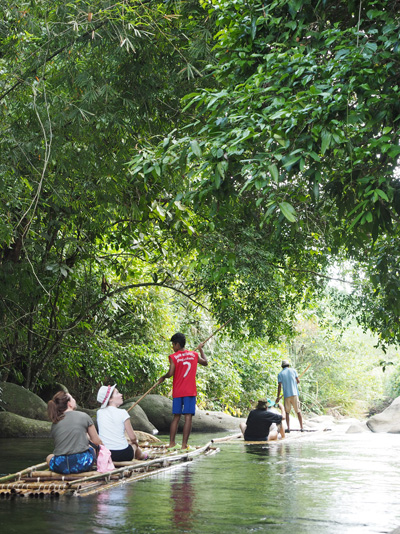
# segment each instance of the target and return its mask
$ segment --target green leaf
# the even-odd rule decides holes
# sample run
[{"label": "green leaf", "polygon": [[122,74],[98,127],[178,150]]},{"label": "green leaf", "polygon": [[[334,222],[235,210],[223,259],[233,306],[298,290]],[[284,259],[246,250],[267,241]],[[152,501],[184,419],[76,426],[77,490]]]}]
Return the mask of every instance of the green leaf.
[{"label": "green leaf", "polygon": [[389,202],[389,198],[387,196],[385,192],[379,189],[376,189],[375,191],[377,195],[378,195],[383,199],[388,202]]},{"label": "green leaf", "polygon": [[283,162],[284,167],[289,167],[293,165],[301,159],[301,154],[294,154],[296,155],[291,155],[287,158],[284,159]]},{"label": "green leaf", "polygon": [[277,166],[274,164],[268,166],[268,169],[271,174],[272,179],[277,183],[279,182],[279,174]]},{"label": "green leaf", "polygon": [[324,130],[323,129],[321,136],[322,141],[321,148],[321,153],[324,154],[325,154],[326,151],[330,144],[332,136],[331,135],[328,131]]},{"label": "green leaf", "polygon": [[196,142],[198,141],[194,139],[190,141],[190,144],[192,151],[196,156],[201,157],[202,155],[202,151],[198,142]]},{"label": "green leaf", "polygon": [[296,212],[292,205],[286,202],[280,202],[279,205],[281,211],[285,218],[291,222],[296,222],[297,218],[296,216]]}]

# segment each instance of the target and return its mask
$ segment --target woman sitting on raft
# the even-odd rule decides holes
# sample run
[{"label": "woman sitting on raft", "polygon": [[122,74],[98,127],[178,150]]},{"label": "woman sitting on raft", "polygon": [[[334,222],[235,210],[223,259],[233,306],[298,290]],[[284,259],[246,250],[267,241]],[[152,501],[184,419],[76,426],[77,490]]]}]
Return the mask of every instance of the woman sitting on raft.
[{"label": "woman sitting on raft", "polygon": [[48,415],[53,424],[51,428],[51,436],[55,442],[55,446],[54,453],[47,456],[46,460],[50,470],[61,474],[78,473],[91,470],[95,464],[96,456],[96,452],[89,444],[89,438],[94,445],[100,445],[102,443],[94,425],[93,420],[86,413],[76,411],[76,402],[74,398],[63,390],[54,395],[53,399],[48,402]]},{"label": "woman sitting on raft", "polygon": [[[101,405],[97,413],[97,420],[100,438],[104,444],[111,452],[111,457],[113,462],[117,462],[130,461],[134,459],[142,460],[147,459],[147,454],[142,451],[139,447],[137,438],[130,421],[129,413],[126,410],[118,408],[123,404],[123,396],[115,386],[103,386],[98,390],[97,400]],[[125,436],[125,431],[131,443],[130,445]]]}]

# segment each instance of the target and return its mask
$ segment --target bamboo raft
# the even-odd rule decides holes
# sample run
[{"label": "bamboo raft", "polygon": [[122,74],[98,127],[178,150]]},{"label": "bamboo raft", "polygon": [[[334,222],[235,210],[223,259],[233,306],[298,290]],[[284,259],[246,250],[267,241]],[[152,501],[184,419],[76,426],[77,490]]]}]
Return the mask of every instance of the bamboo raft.
[{"label": "bamboo raft", "polygon": [[152,443],[140,444],[141,448],[148,453],[148,460],[135,460],[128,462],[114,462],[115,469],[106,473],[92,471],[76,474],[61,475],[50,471],[45,462],[25,469],[16,473],[7,475],[0,478],[0,499],[21,497],[38,498],[57,498],[65,495],[81,497],[95,494],[123,484],[135,481],[158,474],[171,469],[181,463],[187,462],[200,455],[208,456],[217,453],[220,449],[214,445],[223,442],[240,442],[246,445],[259,444],[278,444],[298,438],[305,437],[305,433],[296,432],[297,435],[289,434],[285,439],[270,441],[245,441],[241,433],[213,439],[205,445],[184,452],[180,451],[167,451],[167,445],[161,443]]},{"label": "bamboo raft", "polygon": [[135,460],[128,462],[114,462],[115,469],[106,473],[100,473],[96,471],[92,471],[76,474],[61,475],[50,471],[45,462],[25,469],[21,471],[0,478],[0,498],[14,498],[18,497],[41,498],[49,497],[56,498],[66,495],[82,497],[98,493],[120,485],[142,479],[168,470],[181,463],[189,461],[200,455],[212,455],[219,451],[211,441],[205,445],[189,451],[168,451],[166,444],[149,444],[145,446],[141,445],[142,449],[148,452],[149,458],[143,461]]}]

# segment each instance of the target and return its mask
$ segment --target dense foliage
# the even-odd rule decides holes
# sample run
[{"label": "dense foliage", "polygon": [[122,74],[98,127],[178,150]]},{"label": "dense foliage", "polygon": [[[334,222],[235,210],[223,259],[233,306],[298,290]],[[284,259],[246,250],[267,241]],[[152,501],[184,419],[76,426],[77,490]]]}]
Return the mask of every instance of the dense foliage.
[{"label": "dense foliage", "polygon": [[[1,3],[0,104],[1,123],[0,246],[0,356],[5,376],[33,388],[50,376],[55,362],[85,347],[87,337],[100,334],[105,309],[120,307],[121,295],[134,288],[166,286],[179,290],[178,248],[173,239],[177,231],[167,223],[161,206],[163,187],[148,180],[134,180],[125,167],[131,153],[143,137],[159,136],[180,120],[179,100],[196,82],[191,73],[198,70],[209,54],[207,43],[208,27],[205,14],[195,2],[116,3],[79,1],[70,3],[41,1],[37,2],[5,2]],[[177,203],[169,212],[172,222],[189,226],[186,208]],[[119,327],[115,326],[105,333],[115,339]],[[96,353],[103,349],[103,338],[99,335]]]},{"label": "dense foliage", "polygon": [[[162,174],[175,173],[178,165],[184,177],[182,192],[186,200],[194,203],[196,211],[220,229],[231,245],[223,256],[225,270],[232,272],[239,268],[228,256],[236,253],[238,226],[246,243],[257,243],[269,256],[267,261],[275,272],[285,273],[284,288],[290,288],[297,303],[299,286],[311,288],[323,280],[324,269],[337,255],[353,260],[355,268],[353,301],[360,321],[380,334],[384,342],[398,341],[399,332],[399,293],[397,252],[400,187],[396,173],[399,151],[399,20],[397,1],[342,2],[299,0],[283,0],[246,2],[238,0],[209,0],[201,3],[209,13],[217,16],[216,53],[217,62],[209,67],[210,76],[219,83],[217,88],[203,88],[184,97],[186,113],[193,117],[186,130],[173,131],[156,153],[152,152],[151,162],[136,157],[133,167],[137,173],[146,173],[157,155]],[[222,247],[213,245],[212,253],[220,257]],[[379,302],[371,307],[371,296],[379,297]]]},{"label": "dense foliage", "polygon": [[[57,379],[67,381],[87,400],[101,381],[115,379],[133,394],[148,387],[164,368],[171,329],[188,330],[192,346],[229,318],[229,338],[215,347],[211,372],[200,376],[200,401],[231,410],[247,408],[257,395],[275,388],[276,365],[287,350],[281,340],[294,337],[297,313],[323,297],[332,262],[351,261],[350,291],[342,293],[338,316],[351,314],[366,328],[373,328],[383,344],[399,341],[398,216],[400,212],[400,188],[395,171],[399,153],[399,19],[396,0],[343,1],[279,0],[215,0],[112,2],[105,1],[5,1],[0,4],[0,366],[1,378],[16,381],[34,390]],[[334,383],[334,373],[326,373],[326,381]]]}]

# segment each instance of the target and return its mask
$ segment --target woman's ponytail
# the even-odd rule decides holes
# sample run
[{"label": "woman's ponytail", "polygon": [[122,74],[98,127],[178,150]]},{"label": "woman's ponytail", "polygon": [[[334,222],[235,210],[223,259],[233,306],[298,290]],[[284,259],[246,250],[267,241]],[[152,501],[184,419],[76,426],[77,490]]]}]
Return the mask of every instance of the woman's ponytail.
[{"label": "woman's ponytail", "polygon": [[59,421],[64,418],[64,414],[68,407],[68,403],[70,399],[70,395],[62,391],[58,391],[48,403],[47,411],[49,419],[54,423],[60,422]]}]

